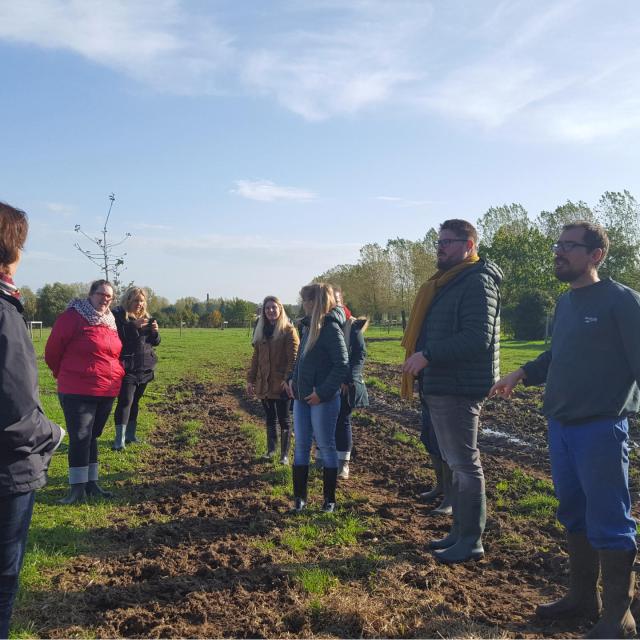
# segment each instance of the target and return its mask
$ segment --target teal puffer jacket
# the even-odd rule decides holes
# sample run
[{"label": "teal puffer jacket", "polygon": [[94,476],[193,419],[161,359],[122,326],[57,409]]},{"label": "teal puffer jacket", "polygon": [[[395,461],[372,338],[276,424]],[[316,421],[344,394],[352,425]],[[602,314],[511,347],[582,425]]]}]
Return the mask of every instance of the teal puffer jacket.
[{"label": "teal puffer jacket", "polygon": [[499,376],[500,296],[499,288],[503,275],[499,267],[488,260],[481,260],[476,265],[465,270],[438,292],[426,316],[424,331],[426,338],[423,353],[429,363],[424,372],[422,382],[424,394],[465,396],[483,399]]},{"label": "teal puffer jacket", "polygon": [[302,337],[293,374],[293,388],[296,399],[302,400],[315,390],[322,402],[329,400],[337,393],[349,370],[349,360],[342,330],[342,326],[346,319],[344,311],[338,307],[332,310],[325,316],[324,323],[317,341],[309,352],[305,354],[305,348],[308,335],[309,318],[303,319]]}]

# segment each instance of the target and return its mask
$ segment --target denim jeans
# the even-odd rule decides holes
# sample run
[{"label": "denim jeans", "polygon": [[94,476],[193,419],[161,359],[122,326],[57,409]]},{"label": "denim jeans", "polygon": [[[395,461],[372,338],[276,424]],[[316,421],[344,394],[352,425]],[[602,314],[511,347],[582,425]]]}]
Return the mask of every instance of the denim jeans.
[{"label": "denim jeans", "polygon": [[342,460],[349,460],[352,448],[352,433],[351,416],[352,410],[348,395],[340,394],[340,411],[337,419],[335,436],[338,458]]},{"label": "denim jeans", "polygon": [[26,545],[29,526],[31,521],[35,496],[35,491],[30,492],[0,496],[0,639],[8,638],[9,626],[13,605],[18,589],[20,571],[22,567]]},{"label": "denim jeans", "polygon": [[309,465],[312,441],[314,438],[320,452],[325,468],[337,468],[338,463],[335,440],[335,433],[337,420],[340,409],[340,396],[338,392],[331,399],[313,406],[308,405],[305,401],[294,400],[294,424],[295,442],[294,465]]},{"label": "denim jeans", "polygon": [[626,418],[601,418],[588,423],[577,425],[565,425],[553,419],[549,419],[549,448],[554,486],[559,503],[557,517],[570,533],[585,532],[594,549],[625,550],[635,549],[636,526],[631,514],[631,504],[628,479],[629,457],[628,434],[628,422]]},{"label": "denim jeans", "polygon": [[480,411],[483,401],[465,396],[445,396],[427,395],[426,399],[442,457],[453,472],[453,482],[459,492],[472,496],[485,495],[485,482],[477,441]]}]

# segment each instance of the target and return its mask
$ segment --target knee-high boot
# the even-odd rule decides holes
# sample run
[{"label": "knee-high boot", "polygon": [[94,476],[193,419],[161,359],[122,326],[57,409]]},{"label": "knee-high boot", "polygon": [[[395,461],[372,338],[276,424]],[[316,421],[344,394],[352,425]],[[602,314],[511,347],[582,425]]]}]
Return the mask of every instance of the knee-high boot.
[{"label": "knee-high boot", "polygon": [[322,508],[324,512],[331,512],[335,511],[336,505],[336,490],[338,470],[337,468],[333,468],[323,467],[323,494],[324,500]]},{"label": "knee-high boot", "polygon": [[296,513],[300,513],[305,509],[307,501],[307,492],[309,468],[309,465],[296,465],[294,464],[292,468],[293,487],[294,499],[294,506],[293,511]]}]

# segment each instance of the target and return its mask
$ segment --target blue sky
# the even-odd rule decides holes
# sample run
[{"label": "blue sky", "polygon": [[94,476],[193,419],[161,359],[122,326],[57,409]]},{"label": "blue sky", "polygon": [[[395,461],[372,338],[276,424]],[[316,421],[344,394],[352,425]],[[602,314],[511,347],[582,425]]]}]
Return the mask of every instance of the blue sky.
[{"label": "blue sky", "polygon": [[334,264],[356,262],[360,245],[400,237],[415,240],[448,216],[475,220],[491,206],[520,201],[533,217],[570,199],[595,204],[603,191],[628,189],[640,199],[640,8],[636,1],[474,1],[200,0],[3,0],[0,11],[0,198],[29,212],[32,233],[16,281],[36,289],[47,282],[89,281],[100,274],[72,245],[81,238],[72,230],[77,223],[91,236],[100,230],[113,191],[116,196],[111,227],[114,239],[128,232],[125,280],[147,285],[171,300],[188,295],[258,299],[273,293],[293,303],[301,286]]}]

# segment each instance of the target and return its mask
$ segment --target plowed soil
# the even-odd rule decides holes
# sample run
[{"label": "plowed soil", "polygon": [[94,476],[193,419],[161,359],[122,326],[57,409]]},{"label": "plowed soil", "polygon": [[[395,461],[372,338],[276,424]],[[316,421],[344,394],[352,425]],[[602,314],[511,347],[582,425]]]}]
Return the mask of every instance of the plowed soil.
[{"label": "plowed soil", "polygon": [[[287,512],[291,495],[272,491],[277,467],[258,458],[253,438],[240,425],[248,419],[261,424],[260,404],[244,400],[238,388],[185,383],[172,389],[165,403],[155,406],[159,419],[140,484],[123,482],[114,489],[129,498],[109,527],[93,531],[94,552],[79,557],[53,577],[54,589],[37,595],[28,612],[41,637],[467,637],[580,637],[588,629],[584,620],[550,625],[534,618],[535,604],[560,595],[567,582],[562,533],[551,521],[516,516],[500,502],[495,484],[510,477],[516,468],[535,478],[548,478],[544,421],[538,412],[540,392],[521,393],[513,403],[487,402],[482,422],[488,429],[480,437],[490,510],[485,540],[486,558],[479,562],[453,566],[439,565],[427,551],[426,542],[447,533],[450,518],[430,515],[431,506],[415,499],[433,480],[424,451],[417,445],[418,407],[402,405],[393,393],[371,389],[372,407],[354,419],[354,439],[357,450],[350,479],[341,483],[338,496],[342,510],[365,524],[357,533],[357,544],[312,547],[303,556],[291,551],[283,541],[296,522]],[[309,595],[296,576],[309,564],[329,570],[337,580],[325,594]],[[190,419],[203,423],[196,442],[186,443],[176,436],[178,425]],[[371,365],[368,372],[396,386],[398,378],[397,368]],[[311,498],[319,501],[317,479]],[[178,393],[189,398],[178,402],[171,396]]]}]

